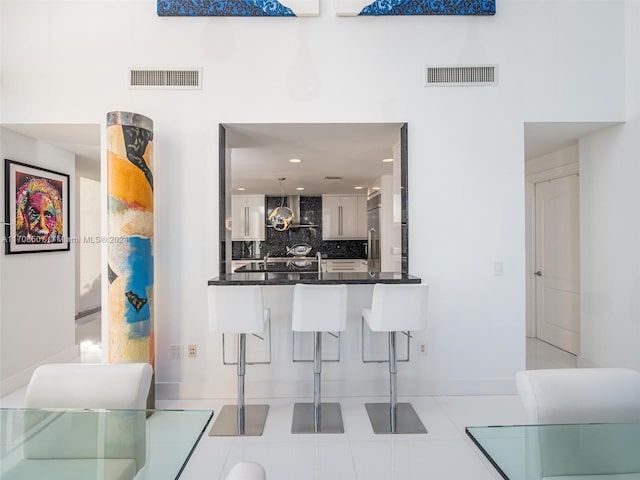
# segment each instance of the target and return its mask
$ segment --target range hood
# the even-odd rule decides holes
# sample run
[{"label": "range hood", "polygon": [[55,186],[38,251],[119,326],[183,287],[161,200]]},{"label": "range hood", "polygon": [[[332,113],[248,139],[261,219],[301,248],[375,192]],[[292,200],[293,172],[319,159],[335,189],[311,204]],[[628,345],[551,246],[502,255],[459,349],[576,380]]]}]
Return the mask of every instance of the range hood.
[{"label": "range hood", "polygon": [[288,207],[292,210],[294,216],[290,228],[304,228],[317,227],[320,225],[314,224],[301,224],[300,199],[300,195],[288,195],[287,198],[287,203]]}]

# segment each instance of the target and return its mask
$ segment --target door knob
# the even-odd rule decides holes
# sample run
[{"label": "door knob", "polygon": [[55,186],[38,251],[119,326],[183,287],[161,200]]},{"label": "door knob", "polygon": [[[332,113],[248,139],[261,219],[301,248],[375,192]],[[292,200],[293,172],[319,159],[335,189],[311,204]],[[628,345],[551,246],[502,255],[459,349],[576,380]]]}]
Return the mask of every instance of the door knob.
[{"label": "door knob", "polygon": [[539,271],[537,271],[533,274],[537,276],[542,276],[542,272],[538,270]]}]

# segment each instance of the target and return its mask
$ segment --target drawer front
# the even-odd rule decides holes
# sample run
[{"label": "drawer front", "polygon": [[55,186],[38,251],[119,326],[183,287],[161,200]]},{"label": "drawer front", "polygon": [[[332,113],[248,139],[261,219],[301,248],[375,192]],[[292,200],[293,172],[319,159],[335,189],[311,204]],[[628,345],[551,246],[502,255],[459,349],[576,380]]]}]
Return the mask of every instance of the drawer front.
[{"label": "drawer front", "polygon": [[327,272],[355,272],[366,271],[366,265],[364,269],[363,269],[361,260],[358,259],[354,260],[327,260]]}]

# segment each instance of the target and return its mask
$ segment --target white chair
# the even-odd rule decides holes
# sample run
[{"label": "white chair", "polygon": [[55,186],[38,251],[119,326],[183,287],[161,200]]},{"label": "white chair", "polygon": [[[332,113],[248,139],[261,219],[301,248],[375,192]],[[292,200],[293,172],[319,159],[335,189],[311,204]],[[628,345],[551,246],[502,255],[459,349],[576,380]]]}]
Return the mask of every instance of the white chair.
[{"label": "white chair", "polygon": [[[528,430],[526,438],[526,478],[543,479],[591,480],[596,479],[640,480],[640,456],[618,456],[609,452],[603,457],[602,446],[611,443],[609,431],[595,432],[587,426],[579,425],[594,423],[640,423],[640,373],[625,368],[575,368],[521,371],[516,374],[517,390],[526,412],[529,423],[550,426]],[[555,424],[577,424],[570,428],[555,428]],[[595,462],[585,462],[585,459],[600,459]],[[628,441],[636,442],[637,437]]]},{"label": "white chair", "polygon": [[220,333],[238,333],[237,364],[238,390],[237,405],[224,405],[217,417],[209,433],[210,436],[233,436],[237,435],[256,436],[262,435],[269,407],[268,405],[245,405],[245,397],[246,341],[246,334],[254,334],[263,332],[270,317],[270,309],[264,309],[263,302],[262,287],[255,285],[235,285],[231,286],[209,286],[209,326],[211,332]]},{"label": "white chair", "polygon": [[422,284],[376,284],[374,288],[371,308],[363,308],[362,313],[362,318],[373,332],[388,332],[390,385],[390,403],[369,403],[365,404],[370,421],[375,434],[402,433],[428,433],[410,403],[397,403],[397,373],[396,332],[420,330],[426,328],[426,317],[428,285]]},{"label": "white chair", "polygon": [[340,332],[346,330],[347,302],[347,285],[325,285],[295,284],[294,291],[292,313],[292,331],[297,332],[314,332],[314,403],[295,403],[292,425],[292,433],[344,433],[344,429],[340,404],[336,402],[328,403],[321,403],[322,336],[322,332]]},{"label": "white chair", "polygon": [[[27,388],[24,406],[29,409],[96,409],[123,410],[119,412],[67,412],[53,417],[47,427],[31,437],[25,442],[23,459],[7,474],[7,478],[46,478],[50,480],[82,480],[99,477],[108,480],[131,480],[146,462],[146,403],[152,376],[152,367],[145,363],[124,363],[120,364],[49,364],[38,367],[34,372]],[[24,415],[33,415],[39,422],[42,418],[41,413],[27,410]]]},{"label": "white chair", "polygon": [[34,372],[27,388],[25,396],[25,408],[35,408],[140,409],[145,409],[152,376],[151,364],[143,363],[106,363],[104,364],[48,364],[38,367]]},{"label": "white chair", "polygon": [[640,373],[630,369],[618,368],[577,368],[569,369],[530,370],[518,372],[516,376],[517,391],[525,409],[530,424],[580,423],[605,423],[640,422]]},{"label": "white chair", "polygon": [[234,465],[225,478],[225,480],[266,480],[266,473],[263,467],[259,463],[251,462],[239,462]]}]

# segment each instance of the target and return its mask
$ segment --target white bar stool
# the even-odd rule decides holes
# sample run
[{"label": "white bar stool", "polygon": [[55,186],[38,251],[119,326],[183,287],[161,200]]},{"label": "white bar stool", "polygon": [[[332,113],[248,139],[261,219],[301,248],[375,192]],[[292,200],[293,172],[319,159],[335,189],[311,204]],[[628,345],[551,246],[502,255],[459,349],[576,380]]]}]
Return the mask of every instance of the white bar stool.
[{"label": "white bar stool", "polygon": [[295,284],[292,311],[292,331],[297,332],[314,332],[314,403],[295,403],[292,424],[292,433],[344,433],[341,409],[339,403],[321,403],[322,332],[338,332],[346,330],[347,296],[347,285],[319,285]]},{"label": "white bar stool", "polygon": [[209,326],[211,332],[220,333],[238,333],[238,345],[237,354],[238,396],[237,405],[224,405],[209,433],[210,436],[257,436],[262,435],[269,407],[268,405],[245,405],[244,381],[246,360],[246,333],[250,334],[264,332],[266,324],[270,317],[270,309],[264,309],[262,290],[261,286],[209,286]]},{"label": "white bar stool", "polygon": [[363,319],[373,332],[388,332],[390,385],[390,403],[368,403],[365,406],[375,434],[404,434],[427,433],[426,429],[410,403],[397,403],[397,375],[396,332],[420,330],[426,328],[426,313],[428,285],[422,284],[376,284],[374,288],[371,308],[363,308],[362,313]]}]

